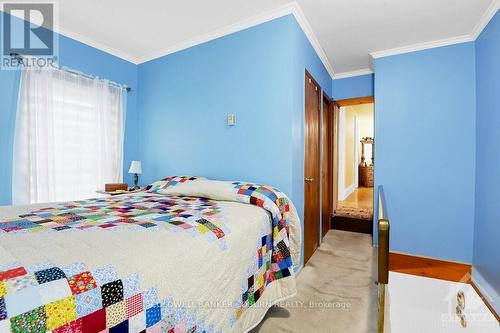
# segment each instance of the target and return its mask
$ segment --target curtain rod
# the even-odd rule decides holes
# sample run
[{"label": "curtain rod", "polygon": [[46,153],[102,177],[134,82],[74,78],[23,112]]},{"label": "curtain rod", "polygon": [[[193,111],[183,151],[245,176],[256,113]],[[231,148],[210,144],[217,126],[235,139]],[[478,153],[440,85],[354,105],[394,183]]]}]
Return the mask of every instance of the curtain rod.
[{"label": "curtain rod", "polygon": [[[64,66],[62,67],[57,67],[57,69],[64,71],[71,74],[81,76],[90,79],[99,79],[99,77],[94,75],[86,74],[80,71],[74,70]],[[108,80],[110,84],[121,88],[127,90],[125,91],[129,92],[132,90],[130,86],[124,85],[111,81]],[[10,57],[11,57],[21,63],[24,57],[21,54],[15,53],[9,53]]]}]

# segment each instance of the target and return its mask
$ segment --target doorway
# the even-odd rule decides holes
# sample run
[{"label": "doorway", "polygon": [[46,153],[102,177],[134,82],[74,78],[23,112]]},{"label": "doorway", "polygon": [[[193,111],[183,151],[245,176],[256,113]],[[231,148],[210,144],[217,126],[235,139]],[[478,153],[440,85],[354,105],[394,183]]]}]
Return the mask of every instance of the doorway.
[{"label": "doorway", "polygon": [[319,245],[320,206],[320,170],[321,166],[320,133],[320,129],[321,87],[306,70],[305,75],[305,149],[304,176],[304,263],[305,265]]},{"label": "doorway", "polygon": [[321,204],[322,238],[324,237],[330,228],[331,216],[333,209],[333,202],[336,195],[334,192],[334,186],[336,186],[333,180],[334,170],[334,104],[330,97],[324,92],[323,93],[321,116]]},{"label": "doorway", "polygon": [[339,121],[338,136],[338,180],[337,187],[338,199],[334,213],[332,225],[334,229],[338,229],[373,234],[373,197],[374,153],[374,97],[359,98],[337,101]]}]

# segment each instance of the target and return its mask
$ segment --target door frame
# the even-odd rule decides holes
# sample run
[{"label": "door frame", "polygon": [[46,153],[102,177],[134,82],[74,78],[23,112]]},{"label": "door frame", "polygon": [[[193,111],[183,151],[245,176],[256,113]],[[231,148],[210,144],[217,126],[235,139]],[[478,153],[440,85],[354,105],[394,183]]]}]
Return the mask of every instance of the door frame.
[{"label": "door frame", "polygon": [[[303,241],[303,264],[305,265],[312,256],[321,243],[321,218],[322,214],[321,207],[321,199],[322,195],[320,178],[321,180],[321,128],[322,92],[323,90],[319,84],[314,78],[312,74],[305,68],[303,92],[304,90],[304,108],[303,110],[304,118],[304,171],[303,178],[304,202]],[[317,181],[319,182],[318,191],[318,201],[319,205],[317,214],[319,218],[317,222],[315,222],[314,227],[315,229],[313,233],[316,237],[315,241],[317,241],[311,254],[306,254],[306,239],[305,235],[306,223],[306,177],[310,177],[306,173],[306,155],[307,145],[306,126],[307,128],[306,91],[307,87],[306,82],[309,78],[318,90],[318,111],[318,127],[319,159],[318,163],[319,173]]]},{"label": "door frame", "polygon": [[[339,165],[340,149],[340,129],[341,131],[340,125],[341,121],[340,116],[341,116],[340,109],[341,107],[364,104],[374,104],[374,122],[375,120],[375,100],[374,96],[365,96],[363,97],[359,97],[346,99],[336,100],[334,102],[334,119],[335,123],[334,130],[334,138],[333,142],[334,146],[334,161],[333,170],[334,174],[333,177],[333,185],[334,189],[333,191],[332,216],[333,216],[337,207],[339,199],[339,175],[341,166]],[[375,150],[371,153],[375,156]],[[374,126],[375,129],[375,123]]]},{"label": "door frame", "polygon": [[[333,211],[334,193],[334,177],[335,173],[334,166],[334,147],[335,117],[334,113],[335,111],[334,102],[324,90],[322,93],[321,128],[320,130],[322,134],[321,147],[321,184],[320,188],[321,192],[321,238],[322,240],[330,228],[331,224],[331,218]],[[324,156],[323,137],[323,127],[326,126],[327,147],[326,148],[328,156]],[[327,214],[324,214],[323,207],[323,200],[325,199],[324,186],[327,186],[327,192],[326,197],[329,202],[328,203]],[[328,173],[323,177],[325,171],[323,170],[325,159],[327,164]],[[329,105],[326,110],[324,109],[325,101]],[[328,124],[324,124],[323,121],[326,117]]]}]

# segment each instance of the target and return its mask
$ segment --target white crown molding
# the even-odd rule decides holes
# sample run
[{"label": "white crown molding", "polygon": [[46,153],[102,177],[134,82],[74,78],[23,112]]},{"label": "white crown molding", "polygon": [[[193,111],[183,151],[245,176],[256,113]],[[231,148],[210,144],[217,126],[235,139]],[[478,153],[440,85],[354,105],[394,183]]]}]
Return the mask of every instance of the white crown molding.
[{"label": "white crown molding", "polygon": [[493,0],[483,15],[470,34],[432,41],[414,44],[396,48],[372,52],[370,54],[371,58],[374,59],[417,51],[446,46],[468,42],[475,41],[482,31],[493,17],[500,7],[500,0]]},{"label": "white crown molding", "polygon": [[135,64],[140,64],[185,49],[228,35],[284,16],[292,14],[295,18],[333,80],[334,73],[333,69],[325,53],[306,18],[297,2],[295,1],[285,5],[216,30],[176,44],[144,56],[136,57],[116,49],[108,45],[101,43],[70,30],[62,28],[58,24],[53,27],[55,32],[111,54]]},{"label": "white crown molding", "polygon": [[68,37],[82,43],[110,54],[137,65],[139,64],[138,58],[136,57],[116,49],[110,46],[103,43],[98,42],[92,39],[79,34],[67,29],[62,28],[58,28],[54,29],[56,32],[66,37]]},{"label": "white crown molding", "polygon": [[478,38],[480,34],[499,9],[500,7],[500,0],[493,0],[489,7],[488,8],[474,28],[471,34],[474,40]]},{"label": "white crown molding", "polygon": [[464,35],[455,37],[426,42],[414,44],[396,48],[379,51],[373,52],[370,53],[370,56],[375,59],[389,56],[407,53],[429,49],[434,48],[456,44],[473,41],[474,40],[471,35]]},{"label": "white crown molding", "polygon": [[[60,34],[135,64],[139,64],[145,62],[194,46],[261,24],[286,15],[292,14],[295,18],[325,67],[332,79],[338,79],[370,74],[374,71],[369,68],[335,74],[332,66],[327,56],[312,29],[308,21],[297,2],[294,1],[288,4],[216,30],[212,32],[193,38],[144,56],[137,57],[122,51],[116,49],[108,45],[56,25],[53,30]],[[370,53],[370,60],[378,58],[422,50],[461,43],[473,41],[477,38],[500,7],[500,0],[493,0],[492,2],[470,34],[450,38],[415,44]]]},{"label": "white crown molding", "polygon": [[338,73],[333,76],[334,81],[335,80],[353,77],[365,75],[373,74],[373,70],[369,68],[365,68],[363,69],[346,72]]},{"label": "white crown molding", "polygon": [[201,44],[242,30],[255,26],[292,13],[292,8],[296,3],[291,3],[252,17],[207,33],[195,37],[178,43],[143,56],[139,57],[139,63],[143,63],[170,54]]},{"label": "white crown molding", "polygon": [[332,66],[329,61],[327,56],[315,34],[306,17],[297,2],[294,1],[292,4],[292,13],[302,29],[315,51],[318,56],[325,67],[331,78],[333,80],[335,74]]},{"label": "white crown molding", "polygon": [[[52,30],[56,33],[75,40],[82,43],[125,60],[135,64],[139,64],[138,59],[131,55],[124,52],[118,50],[106,44],[95,41],[95,40],[61,27],[56,21]],[[14,13],[10,14],[24,20],[24,16],[19,16]]]},{"label": "white crown molding", "polygon": [[250,28],[277,18],[292,14],[295,18],[319,57],[331,77],[333,78],[334,72],[332,67],[325,53],[306,18],[297,2],[294,1],[288,4],[252,17],[205,34],[179,43],[160,50],[145,56],[139,58],[137,62],[142,63],[164,56],[225,36],[245,29]]}]

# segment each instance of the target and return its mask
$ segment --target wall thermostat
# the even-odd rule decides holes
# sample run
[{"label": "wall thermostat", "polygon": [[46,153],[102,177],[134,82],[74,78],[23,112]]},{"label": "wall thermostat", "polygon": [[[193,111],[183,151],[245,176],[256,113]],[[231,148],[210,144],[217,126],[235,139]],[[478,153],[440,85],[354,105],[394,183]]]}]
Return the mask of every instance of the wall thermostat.
[{"label": "wall thermostat", "polygon": [[234,126],[236,122],[236,118],[234,114],[228,114],[227,117],[227,125],[230,126]]}]

